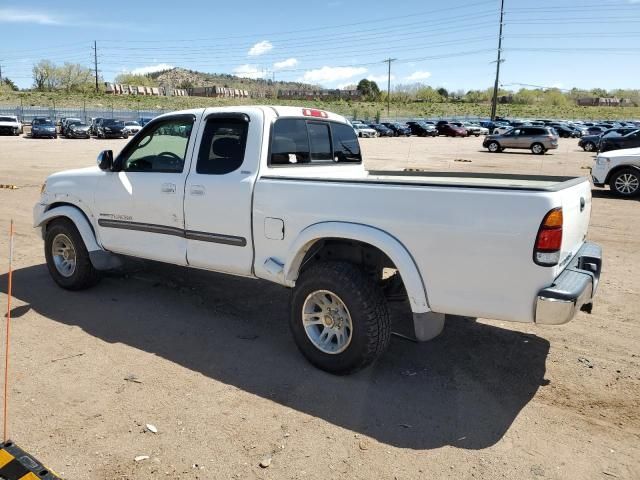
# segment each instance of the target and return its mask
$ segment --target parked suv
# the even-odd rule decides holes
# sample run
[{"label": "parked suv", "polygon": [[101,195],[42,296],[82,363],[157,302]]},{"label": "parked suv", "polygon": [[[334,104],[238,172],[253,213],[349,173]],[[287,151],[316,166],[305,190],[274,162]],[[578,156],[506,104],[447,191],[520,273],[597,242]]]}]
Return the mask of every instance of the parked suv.
[{"label": "parked suv", "polygon": [[595,160],[594,166],[591,171],[593,182],[596,187],[603,187],[608,184],[612,192],[618,196],[630,198],[640,195],[640,148],[633,148],[608,152],[607,154],[600,153]]},{"label": "parked suv", "polygon": [[532,153],[537,154],[543,154],[548,150],[558,148],[558,138],[551,127],[516,127],[503,134],[485,136],[483,146],[493,153],[498,153],[502,151],[506,148],[525,149],[531,149]]}]

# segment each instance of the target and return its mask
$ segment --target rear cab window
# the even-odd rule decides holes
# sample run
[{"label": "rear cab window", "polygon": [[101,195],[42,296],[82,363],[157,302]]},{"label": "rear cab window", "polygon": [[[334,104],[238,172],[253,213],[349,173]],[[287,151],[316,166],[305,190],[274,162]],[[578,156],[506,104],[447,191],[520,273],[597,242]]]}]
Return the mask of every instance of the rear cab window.
[{"label": "rear cab window", "polygon": [[345,164],[361,163],[362,159],[358,139],[353,127],[339,122],[292,118],[279,118],[274,124],[272,131],[269,166],[278,166]]}]

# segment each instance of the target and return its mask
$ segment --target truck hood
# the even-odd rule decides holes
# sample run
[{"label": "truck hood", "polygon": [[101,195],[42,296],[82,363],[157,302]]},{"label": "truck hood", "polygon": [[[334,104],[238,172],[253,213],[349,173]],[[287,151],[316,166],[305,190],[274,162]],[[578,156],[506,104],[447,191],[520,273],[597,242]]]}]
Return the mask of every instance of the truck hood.
[{"label": "truck hood", "polygon": [[5,127],[9,126],[10,127],[19,127],[19,123],[14,121],[0,121],[0,126]]}]

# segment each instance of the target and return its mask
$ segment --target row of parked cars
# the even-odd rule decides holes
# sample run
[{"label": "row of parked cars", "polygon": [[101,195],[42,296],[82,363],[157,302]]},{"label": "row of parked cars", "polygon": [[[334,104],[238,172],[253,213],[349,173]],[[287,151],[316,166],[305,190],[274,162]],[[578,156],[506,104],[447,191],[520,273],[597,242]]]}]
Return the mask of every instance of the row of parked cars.
[{"label": "row of parked cars", "polygon": [[357,135],[362,138],[402,136],[410,136],[414,135],[424,137],[433,137],[441,135],[455,137],[465,137],[473,135],[477,137],[481,135],[485,135],[489,133],[489,129],[479,124],[475,124],[470,122],[461,122],[441,120],[436,122],[425,120],[415,120],[402,123],[398,122],[367,123],[357,120],[351,122]]},{"label": "row of parked cars", "polygon": [[[137,121],[125,121],[117,119],[99,118],[92,118],[88,124],[81,119],[73,117],[64,117],[57,123],[46,117],[37,117],[32,120],[30,137],[35,138],[56,138],[60,135],[67,138],[90,138],[94,136],[101,138],[127,138],[139,132],[143,126],[151,120],[150,118],[141,118]],[[19,135],[24,133],[24,126],[16,116],[0,116],[0,134]]]}]

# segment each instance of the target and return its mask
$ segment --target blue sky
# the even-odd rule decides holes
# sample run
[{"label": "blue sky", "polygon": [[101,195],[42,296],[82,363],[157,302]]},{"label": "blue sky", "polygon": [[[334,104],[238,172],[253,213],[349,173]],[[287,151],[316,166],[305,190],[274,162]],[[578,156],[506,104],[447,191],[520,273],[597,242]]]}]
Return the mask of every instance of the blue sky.
[{"label": "blue sky", "polygon": [[[216,73],[234,73],[241,76],[274,78],[280,80],[298,80],[330,87],[346,86],[366,77],[386,87],[386,57],[397,58],[392,67],[392,85],[415,83],[445,87],[451,90],[485,89],[493,84],[500,0],[460,0],[456,2],[405,0],[401,2],[337,0],[213,2],[203,0],[166,4],[156,1],[95,2],[74,0],[57,2],[0,0],[0,63],[3,73],[23,88],[31,86],[31,65],[44,57],[60,64],[66,61],[92,66],[92,44],[97,39],[100,72],[107,82],[122,71],[144,72],[175,66]],[[525,1],[505,0],[505,19],[501,84],[516,90],[522,84],[564,88],[640,88],[640,0]]]}]

